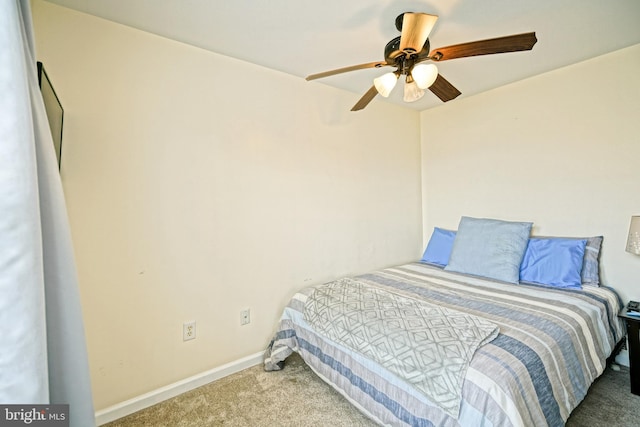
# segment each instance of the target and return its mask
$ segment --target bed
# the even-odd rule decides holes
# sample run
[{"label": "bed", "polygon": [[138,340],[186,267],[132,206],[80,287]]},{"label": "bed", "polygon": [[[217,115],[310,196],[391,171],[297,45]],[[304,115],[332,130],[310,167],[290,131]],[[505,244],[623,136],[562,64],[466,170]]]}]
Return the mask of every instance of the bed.
[{"label": "bed", "polygon": [[[520,281],[516,284],[456,271],[422,261],[405,264],[304,289],[296,293],[284,310],[273,338],[264,355],[265,370],[282,370],[286,358],[295,351],[323,379],[371,419],[382,425],[445,426],[563,426],[572,411],[583,399],[594,380],[604,372],[608,359],[624,335],[623,325],[617,317],[622,302],[614,290],[604,286],[559,287]],[[445,259],[449,264],[454,258],[455,250]],[[581,257],[586,256],[583,243]],[[524,262],[522,253],[518,267]]]}]

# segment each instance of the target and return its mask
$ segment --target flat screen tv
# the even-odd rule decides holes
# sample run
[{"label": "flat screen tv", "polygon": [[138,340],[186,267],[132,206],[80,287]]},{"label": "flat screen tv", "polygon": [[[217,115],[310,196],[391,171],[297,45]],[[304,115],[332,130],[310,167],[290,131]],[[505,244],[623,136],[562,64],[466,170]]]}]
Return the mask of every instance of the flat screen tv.
[{"label": "flat screen tv", "polygon": [[61,154],[62,134],[64,111],[51,82],[41,62],[37,62],[38,82],[41,91],[50,128],[53,140],[54,146],[59,168],[61,163]]}]

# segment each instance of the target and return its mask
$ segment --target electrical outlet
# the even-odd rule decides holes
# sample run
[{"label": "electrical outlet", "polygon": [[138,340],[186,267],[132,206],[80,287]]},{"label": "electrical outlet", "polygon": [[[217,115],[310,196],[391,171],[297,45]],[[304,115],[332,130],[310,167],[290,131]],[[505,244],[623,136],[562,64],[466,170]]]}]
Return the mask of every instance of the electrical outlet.
[{"label": "electrical outlet", "polygon": [[241,325],[246,325],[250,323],[250,311],[249,309],[245,309],[240,312],[241,321]]},{"label": "electrical outlet", "polygon": [[185,341],[192,340],[196,338],[196,322],[194,321],[189,321],[191,322],[187,322],[183,323],[183,341]]}]

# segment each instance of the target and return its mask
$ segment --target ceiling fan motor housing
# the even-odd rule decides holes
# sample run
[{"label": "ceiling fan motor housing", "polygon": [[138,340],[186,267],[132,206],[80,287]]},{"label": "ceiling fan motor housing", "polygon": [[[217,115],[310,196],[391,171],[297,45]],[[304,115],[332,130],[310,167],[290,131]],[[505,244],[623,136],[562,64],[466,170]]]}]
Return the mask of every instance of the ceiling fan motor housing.
[{"label": "ceiling fan motor housing", "polygon": [[[406,57],[406,53],[399,49],[401,37],[399,36],[387,43],[384,52],[384,56],[386,63],[393,66],[400,65],[399,62]],[[428,55],[430,48],[429,38],[427,39],[424,44],[420,52],[415,53],[410,55],[411,57],[415,57],[423,55]]]}]

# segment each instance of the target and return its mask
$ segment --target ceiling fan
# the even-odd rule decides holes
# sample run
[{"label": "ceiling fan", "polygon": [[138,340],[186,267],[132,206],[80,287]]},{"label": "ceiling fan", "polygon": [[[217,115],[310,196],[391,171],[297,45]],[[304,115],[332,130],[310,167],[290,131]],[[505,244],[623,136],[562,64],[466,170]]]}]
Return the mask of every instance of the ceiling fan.
[{"label": "ceiling fan", "polygon": [[354,106],[350,111],[357,111],[366,107],[378,94],[387,98],[401,76],[405,75],[404,101],[413,102],[421,98],[427,88],[445,103],[462,94],[440,74],[434,64],[424,64],[425,61],[438,62],[458,58],[483,55],[531,50],[537,41],[535,32],[519,34],[458,44],[431,50],[428,37],[438,18],[437,16],[424,13],[405,12],[396,18],[395,25],[401,35],[388,42],[384,51],[384,61],[365,63],[310,75],[306,77],[308,81],[352,71],[371,68],[396,67],[395,71],[387,73],[374,79],[374,84]]}]

